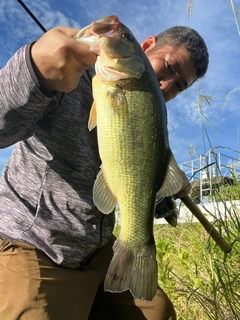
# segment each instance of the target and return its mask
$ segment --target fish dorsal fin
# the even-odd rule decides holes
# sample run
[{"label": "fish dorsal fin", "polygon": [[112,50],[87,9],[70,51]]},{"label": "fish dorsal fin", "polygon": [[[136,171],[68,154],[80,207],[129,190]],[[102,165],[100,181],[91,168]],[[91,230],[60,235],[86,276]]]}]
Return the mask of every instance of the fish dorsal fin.
[{"label": "fish dorsal fin", "polygon": [[116,197],[114,196],[107,183],[104,176],[103,170],[101,169],[97,176],[96,180],[93,187],[93,201],[96,206],[102,213],[107,214],[108,214],[113,211],[116,206]]},{"label": "fish dorsal fin", "polygon": [[175,159],[170,149],[169,162],[169,164],[167,168],[167,170],[164,181],[160,189],[157,193],[157,198],[169,196],[177,193],[181,188],[183,184],[183,175],[181,170],[177,164]]},{"label": "fish dorsal fin", "polygon": [[90,132],[93,128],[95,128],[97,124],[97,110],[95,101],[93,101],[92,107],[91,107],[89,119],[88,124],[88,128]]}]

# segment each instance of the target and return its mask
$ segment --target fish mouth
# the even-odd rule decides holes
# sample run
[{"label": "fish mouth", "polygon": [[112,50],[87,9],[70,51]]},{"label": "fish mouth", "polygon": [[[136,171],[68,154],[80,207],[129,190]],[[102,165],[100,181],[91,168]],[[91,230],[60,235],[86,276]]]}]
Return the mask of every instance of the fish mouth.
[{"label": "fish mouth", "polygon": [[110,37],[114,34],[115,34],[121,24],[120,20],[116,15],[112,15],[91,23],[91,24],[80,30],[74,37],[75,40],[88,44],[90,48],[90,50],[99,55],[100,51],[100,49],[98,41],[101,37]]},{"label": "fish mouth", "polygon": [[[88,44],[90,50],[98,56],[95,65],[95,69],[96,73],[101,79],[109,81],[117,81],[132,78],[140,78],[145,70],[145,67],[141,57],[138,57],[137,48],[132,48],[132,43],[125,40],[122,43],[122,39],[129,38],[125,35],[129,33],[126,33],[121,34],[121,27],[124,33],[128,29],[121,23],[119,18],[115,15],[112,15],[91,23],[91,24],[82,29],[73,37],[78,41]],[[134,36],[133,39],[128,40],[134,40]]]},{"label": "fish mouth", "polygon": [[119,19],[117,17],[117,19],[105,22],[101,22],[97,21],[96,22],[92,22],[92,28],[91,32],[100,37],[103,36],[108,36],[117,31],[120,25],[121,24]]},{"label": "fish mouth", "polygon": [[84,41],[85,38],[87,42],[95,42],[97,38],[98,39],[103,36],[109,36],[113,33],[116,32],[121,24],[120,20],[116,15],[112,15],[96,21],[91,23],[91,24],[82,29],[75,35],[75,39],[79,40],[81,37],[81,41]]},{"label": "fish mouth", "polygon": [[112,59],[112,60],[116,60],[121,59],[122,60],[127,59],[131,57],[130,55],[126,56],[118,55],[112,55],[108,53],[108,57]]}]

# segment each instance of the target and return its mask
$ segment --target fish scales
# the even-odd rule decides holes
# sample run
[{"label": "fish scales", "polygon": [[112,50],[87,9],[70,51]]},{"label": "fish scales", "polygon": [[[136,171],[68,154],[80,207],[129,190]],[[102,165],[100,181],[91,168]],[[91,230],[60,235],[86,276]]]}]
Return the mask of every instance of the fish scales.
[{"label": "fish scales", "polygon": [[[104,161],[102,167],[112,191],[117,197],[120,207],[122,223],[122,230],[128,230],[130,226],[134,229],[128,233],[130,238],[134,234],[139,240],[137,245],[135,240],[135,247],[141,247],[144,243],[142,237],[142,229],[143,228],[152,228],[152,223],[154,211],[153,208],[155,200],[156,190],[153,189],[153,185],[157,186],[157,180],[158,176],[156,172],[161,169],[160,164],[158,160],[161,155],[160,132],[160,127],[161,115],[158,108],[146,108],[146,104],[154,107],[159,101],[150,101],[156,97],[149,93],[150,83],[148,90],[144,84],[144,79],[136,79],[122,89],[125,99],[120,105],[113,99],[114,91],[120,88],[115,89],[116,85],[110,89],[107,83],[105,88],[93,85],[95,88],[102,88],[98,91],[93,91],[96,98],[95,102],[101,101],[105,101],[105,107],[102,111],[98,113],[98,131],[100,156]],[[140,214],[148,211],[152,212],[152,215]],[[142,227],[139,229],[139,218],[142,222]],[[135,211],[138,214],[128,214]],[[126,218],[126,228],[123,227]],[[115,166],[120,162],[122,166]],[[138,220],[137,225],[134,220]]]}]

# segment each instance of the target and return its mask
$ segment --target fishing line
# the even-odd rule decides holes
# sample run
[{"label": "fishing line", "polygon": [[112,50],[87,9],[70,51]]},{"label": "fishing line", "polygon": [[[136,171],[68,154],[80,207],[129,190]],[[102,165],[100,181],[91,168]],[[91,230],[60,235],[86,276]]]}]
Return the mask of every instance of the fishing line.
[{"label": "fishing line", "polygon": [[40,22],[34,15],[30,10],[23,2],[22,0],[17,0],[19,3],[26,11],[31,17],[35,22],[41,29],[44,33],[48,31],[44,28],[44,27]]}]

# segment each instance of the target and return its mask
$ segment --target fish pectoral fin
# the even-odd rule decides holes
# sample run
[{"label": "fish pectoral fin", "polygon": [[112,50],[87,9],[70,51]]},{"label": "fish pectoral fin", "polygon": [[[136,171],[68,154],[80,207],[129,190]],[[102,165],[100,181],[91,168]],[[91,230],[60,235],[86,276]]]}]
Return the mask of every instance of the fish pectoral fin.
[{"label": "fish pectoral fin", "polygon": [[119,110],[123,110],[121,109],[128,110],[126,109],[127,105],[127,101],[124,93],[122,89],[118,86],[117,86],[110,90],[108,92],[108,98],[112,100],[114,102],[112,105],[113,110],[117,112]]},{"label": "fish pectoral fin", "polygon": [[97,122],[97,110],[95,101],[94,100],[91,108],[88,124],[88,128],[90,132],[95,126],[96,128]]},{"label": "fish pectoral fin", "polygon": [[107,214],[111,213],[114,209],[116,206],[116,202],[117,204],[116,198],[113,194],[108,185],[105,179],[103,172],[101,169],[97,176],[96,180],[93,187],[93,201],[96,206],[102,213]]},{"label": "fish pectoral fin", "polygon": [[177,193],[181,188],[183,184],[183,177],[182,172],[177,163],[171,151],[170,152],[170,158],[169,164],[167,168],[167,170],[164,181],[160,189],[157,193],[156,199],[158,200],[160,197],[164,197],[172,195]]}]

